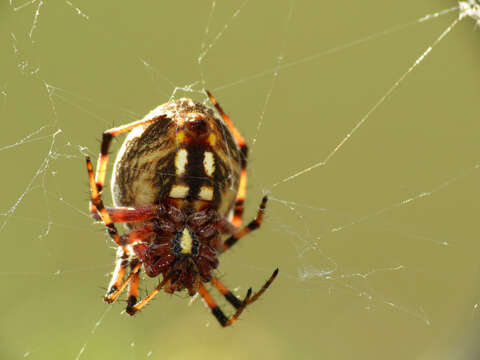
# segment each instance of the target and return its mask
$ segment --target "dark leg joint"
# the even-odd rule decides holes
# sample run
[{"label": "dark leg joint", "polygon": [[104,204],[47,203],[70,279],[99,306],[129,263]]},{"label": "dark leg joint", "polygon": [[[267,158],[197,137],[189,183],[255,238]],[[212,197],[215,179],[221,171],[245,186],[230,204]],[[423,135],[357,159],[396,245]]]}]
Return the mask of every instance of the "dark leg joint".
[{"label": "dark leg joint", "polygon": [[227,325],[228,321],[228,319],[217,305],[211,309],[212,313],[223,327],[224,327]]},{"label": "dark leg joint", "polygon": [[234,294],[229,291],[229,292],[224,295],[228,302],[237,309],[241,307],[242,305],[242,301],[239,300]]},{"label": "dark leg joint", "polygon": [[103,155],[107,155],[110,143],[113,137],[114,136],[110,133],[106,132],[107,133],[103,133],[102,139],[101,150],[101,154]]},{"label": "dark leg joint", "polygon": [[112,237],[116,235],[117,235],[117,233],[116,229],[112,226],[114,224],[110,224],[108,225],[107,226],[107,230],[108,234]]},{"label": "dark leg joint", "polygon": [[258,220],[254,220],[252,221],[248,224],[248,228],[252,231],[258,228],[259,228],[260,224],[256,221]]},{"label": "dark leg joint", "polygon": [[127,300],[127,304],[126,311],[128,314],[133,315],[135,312],[134,307],[137,302],[137,298],[134,296],[129,296]]},{"label": "dark leg joint", "polygon": [[266,194],[262,199],[261,206],[260,204],[260,209],[265,209],[267,201],[268,201],[268,197]]},{"label": "dark leg joint", "polygon": [[126,313],[132,316],[136,313],[137,309],[136,311],[135,307],[131,306],[133,307],[128,307],[127,305],[126,312]]},{"label": "dark leg joint", "polygon": [[237,241],[237,239],[233,237],[230,237],[230,238],[226,240],[224,244],[226,248],[229,248],[234,245]]},{"label": "dark leg joint", "polygon": [[113,285],[107,292],[104,298],[104,301],[108,303],[112,303],[114,301],[109,297],[113,294],[118,290],[117,286]]}]

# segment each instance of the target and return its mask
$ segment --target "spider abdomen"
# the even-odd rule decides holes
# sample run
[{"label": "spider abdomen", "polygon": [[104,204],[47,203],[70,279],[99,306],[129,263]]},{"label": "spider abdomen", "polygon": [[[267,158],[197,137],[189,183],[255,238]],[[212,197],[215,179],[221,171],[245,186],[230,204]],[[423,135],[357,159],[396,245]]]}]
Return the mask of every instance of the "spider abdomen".
[{"label": "spider abdomen", "polygon": [[190,207],[195,210],[205,207],[205,203],[217,210],[219,214],[227,216],[232,209],[237,191],[241,170],[241,154],[225,124],[215,116],[212,110],[205,106],[187,99],[169,102],[159,107],[147,116],[154,117],[154,121],[134,129],[125,140],[118,154],[112,178],[112,191],[115,205],[131,207],[158,204],[168,198],[172,199],[181,208]]}]

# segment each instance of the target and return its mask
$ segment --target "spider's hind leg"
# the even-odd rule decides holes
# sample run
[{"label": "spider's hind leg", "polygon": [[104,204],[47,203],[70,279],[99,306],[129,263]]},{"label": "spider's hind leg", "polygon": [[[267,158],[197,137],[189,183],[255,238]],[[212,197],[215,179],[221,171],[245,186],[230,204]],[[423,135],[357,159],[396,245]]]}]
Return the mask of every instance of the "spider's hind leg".
[{"label": "spider's hind leg", "polygon": [[237,241],[251,232],[257,229],[261,226],[263,219],[268,198],[267,196],[263,196],[256,218],[251,221],[245,226],[243,228],[232,235],[223,242],[223,248],[219,250],[222,252],[227,250],[235,244],[237,243]]},{"label": "spider's hind leg", "polygon": [[234,210],[233,215],[232,222],[238,229],[242,224],[242,220],[244,209],[244,201],[246,196],[247,178],[247,170],[248,148],[244,139],[227,114],[223,110],[211,93],[205,89],[205,91],[210,100],[222,117],[226,125],[233,135],[235,141],[240,150],[241,156],[241,174],[239,183],[239,187],[234,206]]}]

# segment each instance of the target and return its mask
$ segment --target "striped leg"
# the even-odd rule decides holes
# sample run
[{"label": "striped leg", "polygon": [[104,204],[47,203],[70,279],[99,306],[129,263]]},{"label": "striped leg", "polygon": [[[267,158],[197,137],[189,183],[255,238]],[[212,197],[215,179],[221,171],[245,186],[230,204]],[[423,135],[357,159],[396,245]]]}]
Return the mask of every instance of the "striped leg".
[{"label": "striped leg", "polygon": [[135,272],[133,277],[129,285],[127,304],[126,312],[129,313],[133,307],[134,307],[137,302],[138,296],[139,278],[140,274],[140,270],[139,270]]},{"label": "striped leg", "polygon": [[96,211],[98,211],[102,220],[107,228],[108,233],[117,244],[122,247],[124,253],[128,255],[129,251],[124,247],[120,236],[115,226],[103,204],[100,193],[94,179],[93,168],[90,158],[87,155],[86,159],[86,163],[88,172],[91,194],[91,201],[95,207]]},{"label": "striped leg", "polygon": [[[216,277],[212,277],[211,282],[214,287],[222,294],[229,303],[237,309],[242,306],[242,302]],[[258,299],[269,287],[272,283],[276,277],[278,273],[278,267],[270,277],[265,283],[260,290],[251,297],[246,305],[249,305]]]},{"label": "striped leg", "polygon": [[[98,159],[96,175],[95,180],[97,191],[101,194],[105,181],[106,174],[108,161],[108,151],[112,140],[114,136],[130,131],[139,126],[158,120],[158,116],[154,118],[146,119],[139,120],[126,125],[111,129],[107,130],[103,133],[101,147],[100,155]],[[97,208],[91,200],[90,205],[90,211],[93,215],[97,212]]]},{"label": "striped leg", "polygon": [[[242,220],[244,209],[244,202],[246,194],[247,176],[247,172],[245,167],[246,165],[246,161],[244,165],[242,160],[242,168],[239,186],[239,188],[235,202],[233,215],[232,222],[237,228],[240,228],[242,224]],[[244,158],[246,159],[246,154]]]},{"label": "striped leg", "polygon": [[[160,284],[149,294],[143,299],[139,302],[135,304],[130,306],[129,302],[126,311],[129,315],[134,315],[137,311],[141,310],[144,306],[146,306],[151,299],[156,296],[162,287],[164,286],[168,279],[168,277],[164,277],[164,278]],[[132,290],[132,292],[130,295],[135,295]],[[138,287],[137,290],[138,292]],[[130,301],[130,296],[129,299]]]},{"label": "striped leg", "polygon": [[[123,247],[119,247],[117,251],[117,257],[115,269],[104,300],[108,303],[113,303],[128,284],[129,286],[129,294],[127,302],[127,313],[136,304],[138,295],[138,288],[141,263],[137,260],[130,262],[131,271],[129,276],[125,281],[123,280],[126,268],[129,263],[128,255],[123,251]],[[121,240],[125,245],[144,240],[148,235],[152,233],[153,224],[148,223],[145,225],[133,230],[128,233],[121,236]]]},{"label": "striped leg", "polygon": [[203,284],[200,284],[198,291],[209,307],[212,313],[218,321],[223,328],[232,324],[236,321],[247,305],[251,297],[252,289],[248,289],[246,296],[242,302],[233,316],[228,319],[223,312],[218,306],[211,295],[208,291]]},{"label": "striped leg", "polygon": [[[115,288],[111,293],[107,292],[107,294],[104,299],[107,303],[111,303],[115,301],[127,285],[128,284],[134,279],[136,279],[137,283],[137,288],[138,286],[138,273],[140,269],[141,265],[141,263],[137,263],[131,271],[131,272],[125,281],[122,282],[118,284]],[[116,278],[115,274],[114,273],[114,278]],[[123,272],[125,268],[124,266],[123,270]]]},{"label": "striped leg", "polygon": [[[147,228],[142,228],[135,230],[124,236],[120,236],[114,224],[114,222],[119,220],[124,222],[143,221],[153,217],[158,209],[159,208],[154,206],[148,207],[144,207],[137,209],[130,209],[126,208],[112,209],[109,211],[104,207],[102,199],[95,182],[91,160],[87,156],[86,161],[90,185],[91,195],[91,200],[101,219],[107,228],[108,233],[117,244],[122,247],[123,252],[128,256],[129,252],[124,246],[134,241],[139,236],[135,237],[135,231],[139,230],[148,231],[150,230]],[[109,214],[113,214],[113,219]]]},{"label": "striped leg", "polygon": [[268,279],[260,290],[251,297],[248,303],[248,305],[252,303],[258,299],[269,287],[275,279],[278,274],[279,269],[277,268],[272,274],[270,278]]},{"label": "striped leg", "polygon": [[237,309],[241,307],[242,305],[242,301],[237,298],[217,277],[212,277],[210,281],[213,286],[222,294],[229,303]]},{"label": "striped leg", "polygon": [[111,297],[119,289],[123,282],[126,267],[128,266],[128,256],[124,253],[122,248],[118,247],[116,259],[116,263],[114,271],[105,296],[104,300],[109,303],[113,302],[117,296]]},{"label": "striped leg", "polygon": [[252,231],[259,228],[262,223],[266,205],[268,198],[267,196],[263,196],[257,215],[258,216],[247,225],[224,241],[222,252],[227,250],[243,237],[248,234]]},{"label": "striped leg", "polygon": [[244,210],[244,202],[246,194],[247,178],[247,171],[246,171],[248,152],[248,148],[244,140],[239,131],[238,131],[229,117],[223,110],[211,93],[207,89],[205,91],[210,100],[222,117],[230,131],[231,131],[238,146],[239,146],[242,158],[241,161],[241,175],[239,184],[239,188],[236,199],[234,207],[234,212],[232,222],[237,228],[241,227],[242,223],[242,218]]}]

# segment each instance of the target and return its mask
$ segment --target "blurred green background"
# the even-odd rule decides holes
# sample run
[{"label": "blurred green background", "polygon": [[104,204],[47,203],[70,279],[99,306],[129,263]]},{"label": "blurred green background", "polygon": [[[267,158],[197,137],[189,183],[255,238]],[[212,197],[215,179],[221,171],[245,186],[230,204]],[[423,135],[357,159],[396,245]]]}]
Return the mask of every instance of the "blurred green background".
[{"label": "blurred green background", "polygon": [[[371,115],[326,164],[286,182],[282,180],[323,160],[457,16],[457,10],[427,21],[416,20],[458,4],[448,0],[361,1],[135,1],[4,1],[0,3],[0,122],[0,160],[3,165],[0,204],[0,238],[2,244],[0,314],[0,359],[184,359],[191,356],[200,359],[477,359],[480,314],[479,239],[479,145],[480,123],[478,118],[480,35],[470,18],[461,22]],[[250,285],[257,289],[277,266],[281,275],[261,300],[243,313],[238,324],[222,330],[199,299],[190,306],[188,296],[160,294],[146,309],[133,318],[122,313],[125,298],[110,306],[101,301],[113,267],[114,249],[101,224],[94,224],[87,213],[88,193],[84,154],[97,158],[102,131],[135,120],[171,97],[190,97],[203,102],[202,86],[212,91],[251,145],[246,219],[252,218],[264,191],[272,196],[263,228],[245,239],[220,259],[219,276],[241,295]],[[141,283],[143,292],[156,286],[154,280]],[[217,295],[218,301],[228,313],[232,309]]]}]

